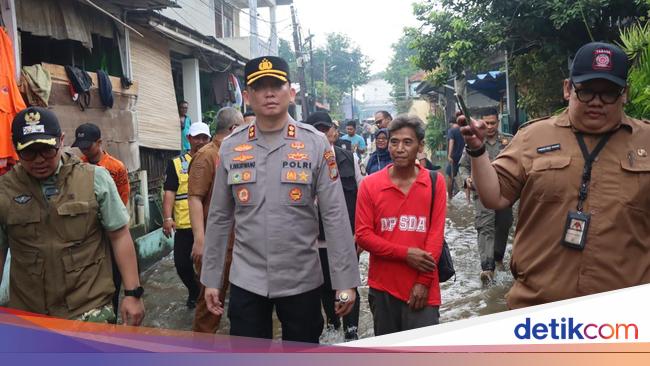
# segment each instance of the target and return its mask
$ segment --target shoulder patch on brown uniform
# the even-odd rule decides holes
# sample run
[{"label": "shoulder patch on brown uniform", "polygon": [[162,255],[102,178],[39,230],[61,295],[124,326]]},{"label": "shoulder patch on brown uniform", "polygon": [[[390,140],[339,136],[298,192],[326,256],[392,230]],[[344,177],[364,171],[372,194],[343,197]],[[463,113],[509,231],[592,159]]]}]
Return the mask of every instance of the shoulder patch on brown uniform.
[{"label": "shoulder patch on brown uniform", "polygon": [[521,129],[526,127],[533,123],[548,119],[552,117],[553,116],[547,116],[539,118],[531,120],[530,120],[522,124],[518,129]]}]

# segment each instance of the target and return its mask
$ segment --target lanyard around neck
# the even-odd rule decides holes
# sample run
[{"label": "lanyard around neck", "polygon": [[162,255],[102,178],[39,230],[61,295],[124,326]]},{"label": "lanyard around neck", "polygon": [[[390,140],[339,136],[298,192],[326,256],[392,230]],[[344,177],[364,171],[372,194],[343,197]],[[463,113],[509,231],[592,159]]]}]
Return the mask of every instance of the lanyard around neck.
[{"label": "lanyard around neck", "polygon": [[610,132],[602,136],[594,149],[590,152],[589,152],[584,140],[583,134],[579,132],[575,133],[575,135],[585,162],[583,170],[582,179],[579,192],[577,208],[577,212],[582,212],[584,203],[587,197],[589,184],[591,179],[592,165],[611,137],[616,131]]}]

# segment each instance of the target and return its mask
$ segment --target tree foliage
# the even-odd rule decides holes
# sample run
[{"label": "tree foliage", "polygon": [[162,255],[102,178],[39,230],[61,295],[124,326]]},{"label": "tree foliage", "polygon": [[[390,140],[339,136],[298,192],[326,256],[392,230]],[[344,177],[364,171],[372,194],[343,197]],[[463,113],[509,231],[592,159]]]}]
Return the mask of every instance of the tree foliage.
[{"label": "tree foliage", "polygon": [[[320,47],[315,47],[312,51],[313,57],[305,65],[306,84],[308,93],[315,91],[316,100],[323,102],[325,97],[329,103],[332,116],[339,119],[342,114],[340,108],[341,99],[345,92],[350,92],[352,88],[366,83],[369,79],[371,61],[361,51],[360,47],[352,42],[348,36],[340,33],[331,33],[326,35],[326,43]],[[287,60],[293,73],[297,70],[296,58],[291,43],[281,38],[279,46],[279,55]],[[304,48],[305,55],[309,55],[309,48]],[[311,78],[313,74],[313,85]]]},{"label": "tree foliage", "polygon": [[466,71],[476,72],[485,71],[487,60],[497,52],[508,51],[515,69],[513,77],[518,87],[523,107],[531,110],[534,114],[556,109],[562,101],[550,97],[549,93],[555,92],[560,96],[560,89],[553,90],[568,72],[568,58],[582,45],[592,40],[612,42],[619,40],[619,31],[648,15],[650,4],[648,0],[437,0],[423,0],[414,5],[414,14],[422,23],[421,27],[409,30],[417,47],[416,64],[423,69],[432,71],[430,78],[433,82],[441,83]]},{"label": "tree foliage", "polygon": [[629,74],[628,79],[629,90],[628,93],[628,102],[626,106],[626,113],[631,116],[637,118],[650,119],[650,23],[645,23],[645,25],[637,24],[622,32],[621,37],[621,45],[632,61],[632,68]]},{"label": "tree foliage", "polygon": [[398,113],[404,113],[408,111],[412,103],[410,100],[405,100],[406,95],[405,86],[405,79],[416,73],[420,69],[415,65],[414,56],[418,53],[412,46],[412,38],[408,35],[403,35],[396,43],[392,44],[393,55],[388,66],[383,74],[383,78],[392,86],[392,90],[391,94]]}]

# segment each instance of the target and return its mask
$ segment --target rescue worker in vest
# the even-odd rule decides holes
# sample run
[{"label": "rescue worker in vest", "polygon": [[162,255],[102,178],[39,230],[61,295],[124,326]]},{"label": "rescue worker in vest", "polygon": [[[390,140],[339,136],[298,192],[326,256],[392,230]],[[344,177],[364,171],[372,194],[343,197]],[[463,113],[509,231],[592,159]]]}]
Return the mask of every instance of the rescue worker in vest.
[{"label": "rescue worker in vest", "polygon": [[256,114],[256,122],[236,129],[222,144],[206,228],[201,281],[206,287],[205,298],[209,310],[218,315],[224,312],[223,304],[219,299],[229,234],[234,221],[235,239],[230,276],[230,297],[228,313],[231,335],[265,338],[273,338],[272,313],[274,306],[281,323],[283,340],[318,343],[323,327],[320,303],[320,287],[323,282],[317,245],[318,231],[317,211],[314,202],[317,196],[328,245],[332,286],[337,292],[336,314],[343,317],[351,311],[356,300],[356,287],[361,283],[349,218],[344,214],[346,207],[335,157],[326,138],[311,126],[294,121],[288,113],[289,105],[295,98],[295,91],[291,87],[287,61],[277,57],[267,56],[249,61],[245,67],[246,88],[244,97]]},{"label": "rescue worker in vest", "polygon": [[11,249],[10,292],[9,307],[17,309],[61,318],[106,323],[116,322],[111,302],[114,291],[109,244],[112,248],[123,280],[124,296],[120,308],[121,320],[130,325],[139,325],[144,317],[144,307],[141,297],[144,291],[140,285],[134,246],[128,227],[129,216],[108,171],[103,168],[83,163],[76,157],[63,152],[64,135],[54,112],[38,107],[30,107],[15,115],[12,126],[12,139],[20,158],[19,164],[10,172],[0,178],[0,278],[3,272],[7,249]]},{"label": "rescue worker in vest", "polygon": [[202,147],[210,141],[210,135],[209,126],[201,121],[191,124],[187,137],[190,143],[190,150],[169,161],[166,171],[166,179],[164,184],[163,211],[163,234],[167,237],[174,235],[174,262],[176,270],[183,284],[187,287],[189,292],[186,304],[189,309],[195,309],[200,290],[191,255],[194,240],[190,221],[188,201],[188,169],[193,155]]},{"label": "rescue worker in vest", "polygon": [[[330,116],[325,112],[314,112],[306,119],[305,123],[309,124],[319,131],[325,134],[334,152],[341,183],[345,198],[347,211],[352,231],[354,233],[354,226],[357,190],[362,178],[356,154],[334,145],[338,137],[338,134]],[[321,287],[321,301],[327,317],[327,326],[338,330],[341,324],[339,317],[335,313],[335,292],[332,288],[329,272],[329,263],[327,253],[327,244],[319,211],[319,232],[318,241],[319,253],[324,281]],[[349,341],[358,339],[358,326],[360,301],[356,301],[351,313],[343,317],[345,340]],[[357,299],[360,298],[357,290]]]},{"label": "rescue worker in vest", "polygon": [[[459,179],[463,187],[473,192],[475,216],[475,225],[478,235],[478,248],[481,266],[480,278],[484,285],[488,285],[493,282],[495,269],[505,270],[503,262],[509,231],[513,221],[512,206],[499,210],[486,209],[481,203],[472,183],[470,158],[465,151],[459,162]],[[499,132],[499,121],[497,109],[491,108],[484,112],[482,118],[486,126],[486,134],[485,145],[490,162],[494,160],[497,156],[510,142],[512,135]]]},{"label": "rescue worker in vest", "polygon": [[519,308],[638,285],[650,283],[650,166],[650,121],[633,119],[624,114],[624,105],[628,96],[627,81],[629,61],[623,50],[613,44],[594,42],[582,46],[575,55],[568,79],[564,80],[563,95],[569,108],[555,116],[534,121],[519,130],[506,149],[491,163],[484,144],[485,122],[473,120],[465,127],[465,117],[458,118],[471,160],[472,181],[484,206],[493,209],[502,209],[510,206],[519,198],[518,219],[510,267],[515,281],[506,298],[509,308]]}]

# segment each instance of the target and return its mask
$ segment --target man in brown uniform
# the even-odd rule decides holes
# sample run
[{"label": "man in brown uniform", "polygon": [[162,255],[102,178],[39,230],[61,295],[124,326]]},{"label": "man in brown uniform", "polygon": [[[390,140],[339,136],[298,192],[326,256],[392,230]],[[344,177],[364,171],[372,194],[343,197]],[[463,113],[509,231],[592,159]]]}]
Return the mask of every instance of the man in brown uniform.
[{"label": "man in brown uniform", "polygon": [[[244,123],[244,118],[240,111],[231,107],[225,107],[218,111],[216,118],[216,130],[212,142],[200,149],[193,158],[189,168],[188,199],[194,242],[192,249],[192,257],[199,277],[201,272],[201,263],[205,233],[205,223],[210,205],[214,176],[219,159],[219,151],[222,140],[236,128]],[[216,333],[221,317],[213,314],[207,309],[204,296],[204,286],[200,284],[201,290],[197,303],[193,325],[193,332]],[[223,289],[220,300],[224,301],[229,281],[228,276],[232,254],[233,239],[232,234],[229,240],[224,272]]]},{"label": "man in brown uniform", "polygon": [[[629,118],[622,112],[627,96],[628,61],[624,52],[614,45],[603,43],[589,43],[578,50],[571,68],[570,78],[564,81],[563,94],[569,105],[567,110],[559,115],[539,120],[520,130],[509,145],[491,165],[483,143],[485,124],[474,120],[462,130],[472,162],[472,178],[483,204],[489,208],[501,210],[520,198],[519,216],[510,268],[516,280],[506,299],[509,307],[518,308],[637,285],[650,282],[650,185],[650,122]],[[459,123],[464,124],[464,117],[459,117]]]}]

